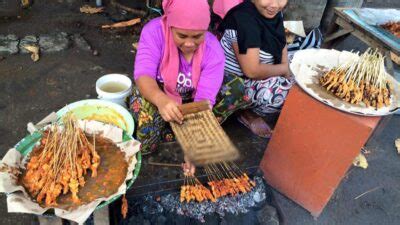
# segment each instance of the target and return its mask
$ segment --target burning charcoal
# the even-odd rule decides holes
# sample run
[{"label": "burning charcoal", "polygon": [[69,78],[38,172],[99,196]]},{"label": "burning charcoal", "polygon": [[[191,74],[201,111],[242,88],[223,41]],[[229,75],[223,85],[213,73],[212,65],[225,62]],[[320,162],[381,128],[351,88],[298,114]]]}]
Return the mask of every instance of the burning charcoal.
[{"label": "burning charcoal", "polygon": [[225,201],[221,200],[217,206],[216,210],[216,214],[217,213],[221,216],[223,217],[225,215],[225,211],[227,211],[227,209]]},{"label": "burning charcoal", "polygon": [[180,207],[176,209],[176,213],[179,215],[184,215],[183,209]]},{"label": "burning charcoal", "polygon": [[[222,217],[226,214],[233,214],[235,215],[249,212],[249,208],[253,207],[265,201],[266,197],[265,190],[265,186],[261,177],[255,177],[254,180],[256,183],[256,185],[251,191],[244,194],[240,194],[235,196],[227,196],[217,199],[217,202],[204,201],[200,203],[198,202],[181,203],[179,200],[180,194],[178,193],[169,194],[161,197],[160,204],[166,211],[173,212],[180,215],[195,219],[201,222],[205,222],[205,216],[210,215],[216,213]],[[151,200],[150,202],[155,200]]]},{"label": "burning charcoal", "polygon": [[147,216],[149,216],[150,219],[152,215],[159,214],[163,212],[163,207],[156,201],[155,200],[152,196],[145,196],[144,199],[142,206],[142,210],[144,215]]}]

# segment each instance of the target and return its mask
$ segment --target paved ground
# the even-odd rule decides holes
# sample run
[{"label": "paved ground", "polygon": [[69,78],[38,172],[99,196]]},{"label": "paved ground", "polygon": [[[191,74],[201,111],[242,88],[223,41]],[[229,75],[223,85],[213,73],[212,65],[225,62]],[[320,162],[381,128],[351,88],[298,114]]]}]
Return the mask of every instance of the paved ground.
[{"label": "paved ground", "polygon": [[[120,73],[131,74],[133,66],[132,42],[137,40],[137,33],[133,29],[112,31],[104,31],[99,28],[100,25],[113,22],[109,18],[117,20],[126,16],[111,11],[110,16],[98,15],[84,15],[79,13],[79,7],[83,2],[72,0],[43,0],[34,4],[32,8],[23,12],[19,18],[0,19],[0,34],[14,34],[20,37],[27,35],[38,35],[64,31],[70,34],[80,33],[100,55],[95,56],[90,52],[83,51],[73,45],[67,50],[56,53],[50,53],[42,55],[40,61],[34,63],[29,56],[20,54],[0,58],[0,158],[11,147],[26,134],[26,124],[31,121],[38,121],[49,113],[77,100],[96,97],[94,86],[96,79],[106,73]],[[314,220],[307,212],[289,200],[275,192],[276,197],[288,224],[397,224],[400,219],[398,214],[400,198],[399,157],[396,153],[393,145],[394,139],[400,136],[400,116],[395,116],[388,119],[386,124],[381,125],[381,132],[376,132],[366,146],[371,152],[368,158],[370,165],[366,171],[355,167],[350,170],[326,208],[318,220]],[[5,196],[0,196],[0,224],[37,224],[36,218],[29,215],[7,214]],[[366,48],[360,42],[354,39],[348,39],[336,48]],[[354,198],[363,193],[376,187],[376,190],[356,200]],[[392,6],[398,0],[386,1],[384,6]],[[246,129],[241,126],[237,129]],[[370,1],[369,6],[374,6]]]}]

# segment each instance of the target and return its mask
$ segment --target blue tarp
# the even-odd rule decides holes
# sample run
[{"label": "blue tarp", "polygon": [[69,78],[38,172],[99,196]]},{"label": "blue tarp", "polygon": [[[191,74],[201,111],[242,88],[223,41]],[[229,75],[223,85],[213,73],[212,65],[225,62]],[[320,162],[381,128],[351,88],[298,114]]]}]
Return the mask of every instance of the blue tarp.
[{"label": "blue tarp", "polygon": [[355,11],[360,9],[346,9],[342,11],[345,14],[354,22],[360,26],[364,29],[387,45],[390,49],[398,54],[400,53],[400,39],[395,36],[389,32],[379,26],[375,25],[371,25],[369,24],[360,17]]}]

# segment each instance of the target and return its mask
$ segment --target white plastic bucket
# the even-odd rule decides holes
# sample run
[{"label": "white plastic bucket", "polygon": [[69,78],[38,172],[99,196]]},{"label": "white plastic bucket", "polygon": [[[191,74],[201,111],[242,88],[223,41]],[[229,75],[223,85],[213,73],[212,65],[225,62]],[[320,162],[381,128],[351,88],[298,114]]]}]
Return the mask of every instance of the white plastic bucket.
[{"label": "white plastic bucket", "polygon": [[126,104],[125,99],[131,94],[132,86],[132,82],[126,75],[118,74],[109,74],[101,77],[96,81],[96,91],[98,95],[98,99],[100,99],[116,103],[126,108]]}]

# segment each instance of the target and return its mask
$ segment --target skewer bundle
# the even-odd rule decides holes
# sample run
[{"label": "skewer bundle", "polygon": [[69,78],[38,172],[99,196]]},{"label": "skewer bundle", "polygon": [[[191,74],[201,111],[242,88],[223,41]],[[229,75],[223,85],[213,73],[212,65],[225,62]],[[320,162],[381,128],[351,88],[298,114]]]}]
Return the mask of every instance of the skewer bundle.
[{"label": "skewer bundle", "polygon": [[215,202],[216,200],[209,190],[203,185],[201,183],[197,178],[193,176],[189,176],[185,175],[185,182],[183,186],[181,187],[180,198],[180,202],[182,202],[186,201],[187,203],[193,200],[195,200],[198,202],[202,202],[206,200],[211,200],[209,201]]},{"label": "skewer bundle", "polygon": [[234,196],[240,193],[246,193],[250,191],[256,185],[255,182],[250,180],[246,173],[242,172],[237,165],[231,162],[225,162],[221,163],[215,164],[210,164],[204,167],[209,181],[208,180],[209,189],[202,185],[198,179],[192,176],[185,177],[185,184],[181,188],[180,202],[184,201],[189,202],[193,200],[200,202],[207,200],[214,202],[219,198],[229,195]]},{"label": "skewer bundle", "polygon": [[382,25],[381,26],[381,27],[387,30],[392,33],[392,34],[398,38],[400,38],[400,21],[394,22],[396,21],[391,21],[386,23]]},{"label": "skewer bundle", "polygon": [[63,126],[62,128],[55,124],[43,132],[43,137],[38,147],[34,150],[35,154],[30,158],[26,166],[26,172],[21,181],[23,185],[31,195],[32,197],[36,198],[37,202],[43,204],[47,207],[57,205],[56,198],[62,194],[66,194],[71,193],[73,202],[78,204],[80,201],[78,195],[79,187],[83,187],[85,183],[84,175],[86,175],[90,169],[92,178],[97,176],[97,169],[100,163],[100,157],[95,149],[95,136],[93,136],[93,144],[89,142],[83,130],[79,127],[77,119],[70,113],[63,117]]},{"label": "skewer bundle", "polygon": [[246,193],[250,191],[255,186],[255,182],[250,180],[246,173],[242,172],[236,164],[223,162],[224,163],[214,164],[208,165],[205,169],[208,176],[209,181],[208,183],[215,198],[217,199],[224,196],[229,195],[234,196],[240,193]]},{"label": "skewer bundle", "polygon": [[336,95],[338,97],[352,104],[358,104],[362,101],[368,107],[372,107],[378,109],[384,106],[389,106],[392,92],[391,83],[388,81],[384,66],[384,57],[377,50],[373,51],[369,48],[366,52],[359,56],[359,58],[337,67],[329,71],[320,78],[320,84],[329,91]]}]

